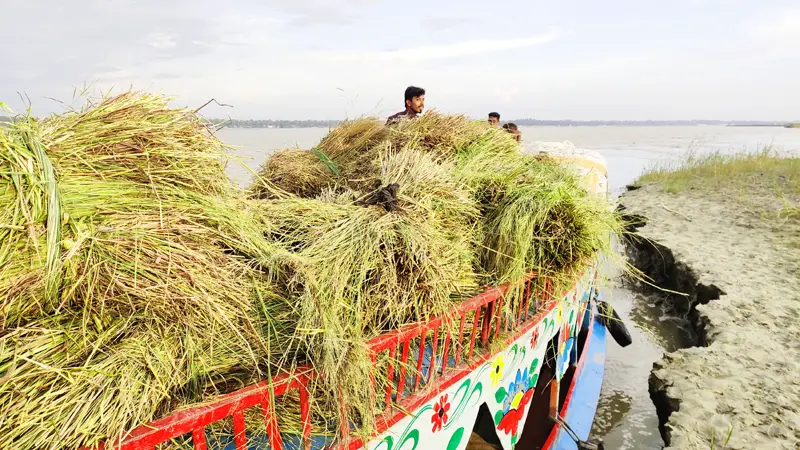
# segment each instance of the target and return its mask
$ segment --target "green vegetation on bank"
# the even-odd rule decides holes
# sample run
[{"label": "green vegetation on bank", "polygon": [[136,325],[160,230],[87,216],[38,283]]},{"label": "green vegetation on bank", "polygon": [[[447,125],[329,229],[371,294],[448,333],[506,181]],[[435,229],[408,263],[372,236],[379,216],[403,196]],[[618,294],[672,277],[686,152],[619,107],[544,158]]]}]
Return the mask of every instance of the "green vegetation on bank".
[{"label": "green vegetation on bank", "polygon": [[[782,155],[770,147],[765,147],[761,151],[730,154],[723,154],[718,152],[701,155],[692,152],[684,160],[659,163],[649,168],[635,183],[661,183],[665,192],[676,193],[698,189],[709,189],[730,191],[740,197],[739,193],[759,191],[765,194],[778,204],[782,217],[800,217],[800,157],[794,155],[788,156]],[[764,203],[754,206],[770,206]],[[758,200],[764,202],[764,198]]]}]

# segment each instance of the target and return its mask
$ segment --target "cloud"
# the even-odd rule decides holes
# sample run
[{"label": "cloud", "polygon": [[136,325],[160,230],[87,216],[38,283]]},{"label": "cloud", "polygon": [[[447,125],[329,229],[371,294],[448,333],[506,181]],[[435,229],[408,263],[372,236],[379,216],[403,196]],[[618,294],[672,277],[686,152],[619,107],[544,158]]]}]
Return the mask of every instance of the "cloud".
[{"label": "cloud", "polygon": [[445,31],[461,27],[478,21],[478,18],[456,17],[430,17],[422,20],[420,25],[425,30],[429,32],[438,32]]},{"label": "cloud", "polygon": [[754,37],[762,39],[780,41],[784,41],[794,46],[800,41],[800,10],[793,11],[783,11],[780,16],[768,22],[760,24],[754,28]]},{"label": "cloud", "polygon": [[148,45],[159,50],[164,50],[173,48],[177,46],[175,39],[177,37],[173,34],[161,33],[153,33],[148,36]]},{"label": "cloud", "polygon": [[310,56],[327,61],[348,62],[362,61],[385,62],[411,62],[428,61],[479,55],[502,51],[517,49],[541,45],[555,40],[558,36],[558,32],[553,31],[541,35],[523,38],[496,40],[485,39],[464,41],[451,44],[425,46],[405,49],[378,51],[342,51],[316,52]]},{"label": "cloud", "polygon": [[94,74],[93,78],[104,81],[114,81],[127,80],[131,78],[133,74],[129,71],[124,69],[117,69],[115,70],[105,71]]},{"label": "cloud", "polygon": [[291,16],[288,21],[289,25],[303,27],[324,25],[341,26],[352,25],[363,15],[359,13],[363,7],[377,4],[376,0],[274,0],[265,2],[264,5],[283,12]]}]

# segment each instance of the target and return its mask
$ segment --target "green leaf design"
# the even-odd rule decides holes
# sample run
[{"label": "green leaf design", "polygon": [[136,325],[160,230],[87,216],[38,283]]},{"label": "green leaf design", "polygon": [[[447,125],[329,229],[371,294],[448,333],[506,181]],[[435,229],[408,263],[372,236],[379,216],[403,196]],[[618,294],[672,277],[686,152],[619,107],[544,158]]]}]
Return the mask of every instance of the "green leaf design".
[{"label": "green leaf design", "polygon": [[553,318],[549,317],[548,317],[544,319],[544,323],[545,327],[544,336],[546,338],[550,338],[550,334],[553,330],[555,326],[555,322]]},{"label": "green leaf design", "polygon": [[533,389],[535,388],[538,381],[538,379],[539,373],[535,374],[530,378],[530,388]]},{"label": "green leaf design", "polygon": [[394,441],[391,435],[387,435],[374,449],[374,450],[378,450],[384,448],[385,446],[385,450],[392,450],[394,446]]},{"label": "green leaf design", "polygon": [[501,403],[504,401],[508,394],[505,388],[501,386],[496,392],[495,395],[495,399],[497,403]]},{"label": "green leaf design", "polygon": [[[477,382],[469,396],[469,400],[472,400],[476,393],[478,394],[478,401],[482,395],[482,382]],[[472,402],[474,403],[470,406],[475,406],[475,402]]]},{"label": "green leaf design", "polygon": [[463,427],[456,430],[451,437],[446,450],[456,450],[459,446],[464,434],[464,429]]},{"label": "green leaf design", "polygon": [[496,426],[500,426],[499,425],[504,415],[502,410],[498,410],[495,414],[494,418]]},{"label": "green leaf design", "polygon": [[415,450],[417,447],[419,440],[419,432],[417,429],[413,429],[401,443],[399,447],[398,446],[398,450],[402,450],[407,442],[410,440],[414,440],[414,445],[408,450]]},{"label": "green leaf design", "polygon": [[540,362],[539,358],[534,358],[531,364],[529,373],[530,375],[537,374],[538,372],[539,366],[539,362]]},{"label": "green leaf design", "polygon": [[511,441],[512,449],[514,448],[516,444],[518,439],[517,440],[517,435],[513,435],[515,436],[512,436]]},{"label": "green leaf design", "polygon": [[[405,443],[410,439],[414,439],[414,447],[411,449],[416,448],[419,438],[419,432],[415,429],[411,430],[416,424],[417,420],[428,412],[433,410],[433,407],[429,404],[420,409],[397,440],[400,444],[398,448],[402,448]],[[392,450],[391,447],[387,450]]]}]

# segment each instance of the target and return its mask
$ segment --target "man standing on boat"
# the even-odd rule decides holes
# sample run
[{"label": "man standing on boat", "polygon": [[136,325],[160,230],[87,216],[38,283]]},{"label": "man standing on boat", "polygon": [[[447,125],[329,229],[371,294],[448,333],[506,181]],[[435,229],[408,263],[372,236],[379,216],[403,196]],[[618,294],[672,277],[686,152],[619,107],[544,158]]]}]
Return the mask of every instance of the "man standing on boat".
[{"label": "man standing on boat", "polygon": [[488,116],[488,122],[491,126],[495,127],[499,127],[500,118],[500,114],[497,112],[490,112]]},{"label": "man standing on boat", "polygon": [[402,119],[413,119],[417,117],[417,115],[421,114],[424,108],[425,90],[422,88],[414,86],[409,86],[405,91],[405,110],[397,113],[388,118],[386,124],[389,125],[397,122]]}]

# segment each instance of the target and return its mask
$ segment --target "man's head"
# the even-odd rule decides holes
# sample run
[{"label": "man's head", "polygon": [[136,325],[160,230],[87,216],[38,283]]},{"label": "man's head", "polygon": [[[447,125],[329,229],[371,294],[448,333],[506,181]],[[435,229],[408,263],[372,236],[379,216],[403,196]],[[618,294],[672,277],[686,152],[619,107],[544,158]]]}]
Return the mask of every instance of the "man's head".
[{"label": "man's head", "polygon": [[490,112],[488,116],[488,123],[493,126],[499,126],[500,118],[500,114],[496,112]]},{"label": "man's head", "polygon": [[521,134],[516,124],[512,123],[508,123],[503,125],[503,129],[504,129],[513,135],[514,139],[518,142],[520,142],[521,138]]},{"label": "man's head", "polygon": [[412,111],[417,114],[421,114],[424,108],[425,90],[422,88],[414,86],[409,86],[405,91],[405,103],[406,109]]}]

